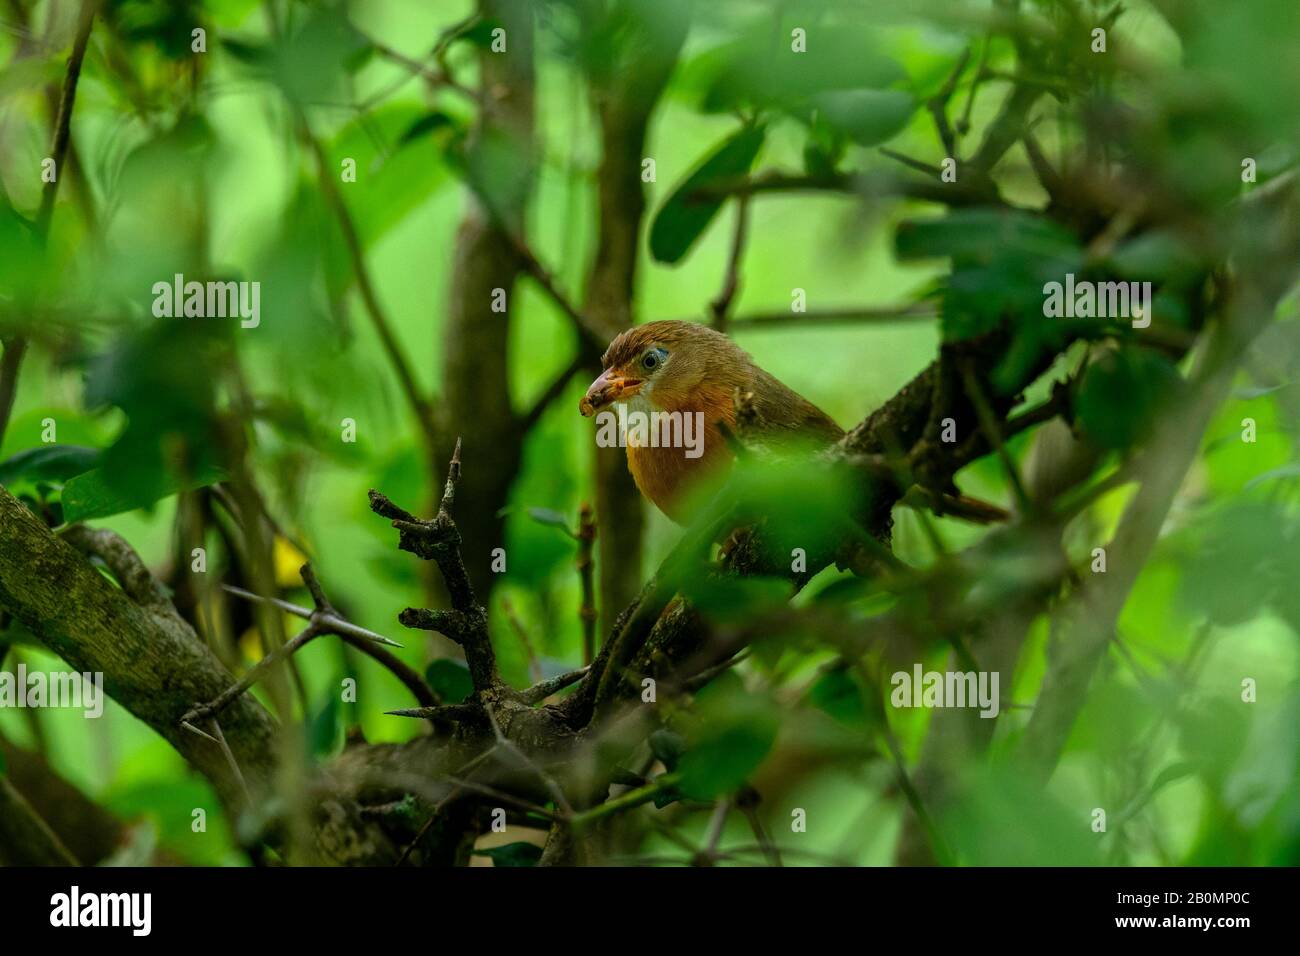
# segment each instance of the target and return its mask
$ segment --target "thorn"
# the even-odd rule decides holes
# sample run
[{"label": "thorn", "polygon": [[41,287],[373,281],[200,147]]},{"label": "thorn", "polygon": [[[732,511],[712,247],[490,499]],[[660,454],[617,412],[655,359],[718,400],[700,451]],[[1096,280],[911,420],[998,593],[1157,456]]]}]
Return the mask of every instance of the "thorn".
[{"label": "thorn", "polygon": [[387,715],[423,719],[428,719],[434,717],[436,712],[441,708],[433,707],[416,708],[402,709],[385,712]]},{"label": "thorn", "polygon": [[181,720],[181,726],[189,731],[214,743],[220,743],[216,738],[195,726],[187,720]]}]

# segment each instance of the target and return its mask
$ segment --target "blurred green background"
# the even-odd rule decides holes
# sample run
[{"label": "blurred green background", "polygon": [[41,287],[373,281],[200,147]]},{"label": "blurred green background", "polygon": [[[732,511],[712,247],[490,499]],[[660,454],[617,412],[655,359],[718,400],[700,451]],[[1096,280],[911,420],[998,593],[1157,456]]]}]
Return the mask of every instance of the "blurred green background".
[{"label": "blurred green background", "polygon": [[[249,392],[263,409],[251,427],[253,464],[272,513],[313,562],[329,594],[354,622],[405,642],[401,657],[424,671],[436,649],[395,622],[400,608],[425,603],[419,562],[395,550],[390,529],[367,508],[370,487],[423,514],[443,479],[428,468],[417,428],[352,284],[346,254],[287,105],[299,96],[332,167],[354,157],[358,181],[338,186],[356,221],[374,285],[422,389],[437,395],[458,229],[470,198],[456,154],[474,107],[455,92],[429,90],[401,63],[365,50],[364,36],[422,62],[435,38],[473,11],[470,3],[375,0],[347,5],[273,4],[294,38],[271,50],[266,4],[250,0],[107,3],[114,29],[95,34],[77,97],[73,140],[89,194],[74,182],[55,208],[47,255],[33,266],[25,230],[11,217],[0,237],[7,291],[0,321],[14,328],[39,315],[0,460],[42,445],[43,420],[55,420],[58,444],[110,449],[127,435],[196,427],[225,380],[218,352],[233,344]],[[1296,317],[1292,298],[1253,364],[1215,418],[1153,559],[1143,571],[1119,624],[1129,655],[1108,655],[1046,795],[993,768],[943,826],[967,863],[1294,864],[1300,844],[1296,617],[1277,606],[1295,565]],[[811,640],[757,654],[711,691],[720,712],[770,714],[774,736],[750,774],[783,845],[791,808],[805,808],[810,822],[790,863],[889,864],[906,807],[887,762],[861,741],[863,715],[821,686],[836,652]],[[857,17],[903,74],[892,86],[922,100],[938,91],[990,6],[728,3],[701,5],[648,135],[657,180],[645,185],[649,215],[738,123],[735,114],[700,109],[718,51],[741,35],[808,17]],[[491,597],[492,628],[503,677],[517,687],[529,683],[529,659],[505,608],[509,606],[549,675],[581,664],[575,543],[528,512],[548,508],[575,523],[580,502],[591,500],[592,424],[577,415],[581,373],[528,434],[506,516],[507,567]],[[789,311],[792,288],[806,289],[810,311],[902,305],[929,291],[947,270],[944,260],[899,261],[893,232],[926,206],[797,192],[753,201],[736,315]],[[180,861],[203,864],[241,863],[220,813],[209,814],[209,834],[191,833],[191,808],[217,806],[204,781],[151,731],[113,703],[98,722],[64,711],[0,711],[0,732],[17,746],[42,750],[60,773]],[[1224,47],[1190,50],[1155,4],[1134,0],[1117,23],[1119,55],[1142,59],[1146,73],[1112,78],[1122,92],[1173,100],[1194,52],[1205,76],[1225,76],[1223,121],[1256,141],[1294,138],[1298,52],[1293,3],[1240,3],[1250,14],[1223,14]],[[539,167],[527,214],[529,243],[567,291],[581,289],[594,253],[599,132],[571,43],[576,15],[563,4],[539,4],[536,106]],[[735,339],[766,369],[849,427],[885,401],[934,357],[942,334],[936,312],[891,321],[736,328]],[[76,5],[44,1],[0,14],[0,201],[27,216],[39,205],[50,120],[45,88],[61,76]],[[383,712],[410,703],[392,675],[324,638],[299,654],[313,753],[322,759],[341,748],[345,727],[358,724],[369,741],[407,740],[420,728]],[[641,319],[704,318],[726,270],[736,206],[731,202],[679,265],[656,263],[642,242],[634,313]],[[524,410],[576,354],[574,324],[531,282],[514,291],[509,349],[513,405]],[[249,331],[149,316],[151,284],[202,260],[217,274],[262,282],[261,326]],[[94,521],[122,533],[159,572],[176,564],[177,495]],[[993,750],[1023,726],[1042,678],[1049,623],[1038,617],[1018,665]],[[1112,530],[1132,489],[1105,494],[1070,530],[1066,545],[1080,567]],[[771,122],[757,168],[802,169],[808,128],[789,116]],[[927,529],[912,510],[897,509],[893,550],[911,566],[935,560]],[[158,441],[117,449],[118,487],[160,481]],[[1003,196],[1028,207],[1045,200],[1018,145],[998,170]],[[963,473],[962,489],[1006,506],[1014,501],[996,460],[985,458]],[[888,146],[938,162],[931,117],[918,108]],[[931,714],[921,710],[889,714],[906,761],[917,760]],[[681,532],[648,505],[643,566],[654,568]],[[283,537],[276,543],[277,577],[289,600],[308,602],[296,574],[304,554]],[[985,530],[948,518],[926,518],[951,552],[978,541]],[[970,126],[979,131],[997,114],[1007,83],[993,78],[973,101]],[[476,41],[458,41],[448,54],[461,84],[476,84]],[[21,642],[5,665],[58,670],[56,657]],[[1063,125],[1043,121],[1038,135],[1049,154],[1069,154]],[[192,69],[189,26],[208,30],[200,80]],[[807,607],[844,573],[822,572],[795,603]],[[337,706],[337,681],[355,673],[361,688],[357,704]],[[681,813],[673,823],[698,843],[709,815]],[[888,165],[872,147],[847,144],[850,165]],[[673,853],[674,842],[651,832],[640,847],[646,858]],[[256,633],[232,634],[247,665],[262,653]],[[1111,833],[1089,831],[1091,808],[1108,807]],[[988,64],[1010,63],[1010,42],[990,42]],[[1241,677],[1258,681],[1258,704],[1241,705]],[[721,844],[748,842],[744,820],[733,820]],[[925,666],[942,670],[947,647],[934,643]],[[1238,440],[1245,417],[1258,422],[1258,442]],[[1020,435],[1010,449],[1022,463],[1032,442]],[[356,420],[356,444],[340,439],[345,418]],[[1075,346],[1057,368],[1076,368],[1084,353]],[[37,275],[34,293],[17,288],[21,275]],[[14,54],[30,39],[38,51],[25,61]],[[1050,22],[1052,4],[1027,5]]]}]

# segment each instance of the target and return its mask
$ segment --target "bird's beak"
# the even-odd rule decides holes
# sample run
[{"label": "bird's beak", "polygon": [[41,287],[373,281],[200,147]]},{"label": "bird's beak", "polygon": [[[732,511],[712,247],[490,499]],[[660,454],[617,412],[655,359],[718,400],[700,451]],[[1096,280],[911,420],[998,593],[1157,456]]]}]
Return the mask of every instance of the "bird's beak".
[{"label": "bird's beak", "polygon": [[590,417],[600,409],[612,403],[629,397],[637,392],[643,384],[643,380],[627,378],[613,369],[606,369],[589,387],[579,406],[581,414],[585,417]]}]

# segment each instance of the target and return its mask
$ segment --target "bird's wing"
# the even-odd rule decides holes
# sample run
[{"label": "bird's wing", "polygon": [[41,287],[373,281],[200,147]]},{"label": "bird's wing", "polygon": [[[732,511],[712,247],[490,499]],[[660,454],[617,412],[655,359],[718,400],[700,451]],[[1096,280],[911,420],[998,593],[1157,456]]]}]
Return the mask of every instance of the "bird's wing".
[{"label": "bird's wing", "polygon": [[755,386],[750,389],[754,395],[754,409],[758,416],[757,429],[776,437],[782,434],[828,444],[838,441],[845,434],[842,428],[825,412],[771,375],[760,368],[754,368]]}]

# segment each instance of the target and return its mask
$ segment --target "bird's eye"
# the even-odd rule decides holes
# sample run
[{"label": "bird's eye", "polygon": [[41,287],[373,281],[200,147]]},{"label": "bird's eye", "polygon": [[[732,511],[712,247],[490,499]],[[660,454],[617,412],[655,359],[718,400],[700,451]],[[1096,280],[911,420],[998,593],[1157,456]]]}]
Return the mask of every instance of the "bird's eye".
[{"label": "bird's eye", "polygon": [[666,356],[666,352],[661,349],[652,349],[646,353],[642,358],[641,363],[644,369],[651,371],[660,366]]}]

